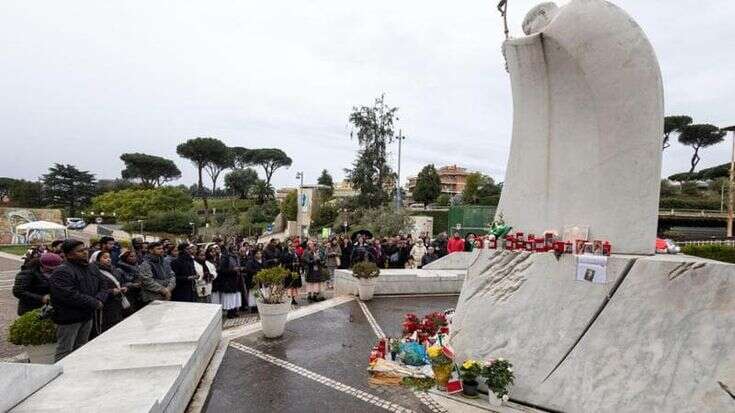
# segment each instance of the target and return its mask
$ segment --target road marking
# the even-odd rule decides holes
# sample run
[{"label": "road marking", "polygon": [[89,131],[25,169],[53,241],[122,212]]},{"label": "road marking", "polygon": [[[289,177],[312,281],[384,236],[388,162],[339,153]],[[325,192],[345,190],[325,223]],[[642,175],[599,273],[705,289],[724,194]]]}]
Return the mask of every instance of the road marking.
[{"label": "road marking", "polygon": [[358,303],[365,316],[373,331],[378,338],[385,338],[386,336],[382,329],[377,322],[365,303],[361,300],[357,300]]},{"label": "road marking", "polygon": [[341,383],[298,366],[285,360],[280,359],[267,354],[255,349],[236,342],[231,342],[230,347],[245,353],[250,354],[276,366],[283,368],[326,386],[376,406],[392,412],[413,412],[411,410],[399,405],[353,387]]}]

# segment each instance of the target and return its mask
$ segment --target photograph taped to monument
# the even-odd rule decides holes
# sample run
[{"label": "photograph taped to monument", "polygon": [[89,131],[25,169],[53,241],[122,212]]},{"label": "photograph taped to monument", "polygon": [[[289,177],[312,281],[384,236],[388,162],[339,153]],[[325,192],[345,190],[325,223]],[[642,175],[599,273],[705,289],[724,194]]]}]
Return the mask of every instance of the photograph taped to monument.
[{"label": "photograph taped to monument", "polygon": [[579,281],[591,282],[597,284],[603,284],[607,283],[606,269],[607,265],[607,257],[591,255],[579,255],[578,259],[576,275],[576,280]]}]

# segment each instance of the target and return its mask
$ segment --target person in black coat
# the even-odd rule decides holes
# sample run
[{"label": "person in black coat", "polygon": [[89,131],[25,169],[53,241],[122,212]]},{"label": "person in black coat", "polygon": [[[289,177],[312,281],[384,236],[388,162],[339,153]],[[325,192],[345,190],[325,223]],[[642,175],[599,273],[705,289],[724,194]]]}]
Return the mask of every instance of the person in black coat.
[{"label": "person in black coat", "polygon": [[288,292],[292,299],[291,305],[298,305],[297,298],[299,294],[299,290],[302,286],[301,276],[299,272],[299,258],[295,251],[292,240],[288,240],[286,248],[281,255],[280,264],[291,273],[284,280],[284,285],[288,290]]},{"label": "person in black coat", "polygon": [[352,255],[352,251],[353,245],[348,238],[344,238],[340,240],[341,246],[341,260],[339,268],[342,269],[346,269],[351,268],[351,264],[350,260]]},{"label": "person in black coat", "polygon": [[275,267],[281,263],[281,258],[282,252],[278,240],[274,238],[269,243],[264,249],[263,254],[264,266],[267,268]]},{"label": "person in black coat", "polygon": [[57,347],[55,359],[57,361],[88,342],[93,320],[95,310],[101,310],[107,297],[99,278],[90,271],[88,260],[88,249],[81,241],[73,240],[66,240],[62,248],[66,261],[54,271],[49,281],[51,302],[54,308],[52,319],[57,326]]},{"label": "person in black coat", "polygon": [[102,251],[95,257],[97,262],[90,264],[90,270],[99,277],[102,289],[107,292],[107,296],[103,306],[102,311],[96,314],[96,325],[93,329],[93,337],[106,331],[118,323],[123,320],[123,311],[125,307],[129,307],[129,302],[125,296],[128,291],[123,285],[124,274],[121,270],[112,267],[112,260],[111,253],[106,251]]},{"label": "person in black coat", "polygon": [[19,299],[17,313],[19,316],[38,308],[50,302],[50,292],[49,279],[52,273],[63,261],[61,257],[52,253],[43,253],[40,258],[32,260],[27,267],[19,272],[16,277],[12,292],[15,297]]},{"label": "person in black coat", "polygon": [[206,255],[208,260],[211,259],[213,263],[217,262],[217,277],[213,280],[212,289],[218,298],[215,300],[213,295],[213,301],[223,305],[223,309],[227,311],[227,318],[233,318],[237,316],[237,307],[243,306],[242,297],[243,281],[239,270],[239,260],[237,255],[225,250],[217,257],[218,246],[214,245],[208,248]]},{"label": "person in black coat", "polygon": [[124,316],[129,316],[140,308],[141,308],[140,295],[140,283],[138,279],[140,270],[138,263],[137,254],[132,250],[123,250],[120,255],[118,264],[116,268],[118,268],[123,281],[123,286],[129,290],[126,296],[131,305],[130,309],[124,310]]},{"label": "person in black coat", "polygon": [[[254,254],[252,259],[248,260],[245,265],[243,273],[244,279],[244,283],[248,291],[250,291],[256,288],[254,279],[256,274],[265,267],[265,263],[263,259],[263,252],[258,250]],[[250,307],[251,312],[257,311],[256,303],[250,299],[253,294],[249,294],[248,306]]]},{"label": "person in black coat", "polygon": [[178,256],[171,261],[171,269],[174,273],[176,277],[176,285],[172,293],[171,301],[190,302],[196,302],[194,282],[195,284],[196,273],[193,256],[196,246],[186,243],[178,244]]}]

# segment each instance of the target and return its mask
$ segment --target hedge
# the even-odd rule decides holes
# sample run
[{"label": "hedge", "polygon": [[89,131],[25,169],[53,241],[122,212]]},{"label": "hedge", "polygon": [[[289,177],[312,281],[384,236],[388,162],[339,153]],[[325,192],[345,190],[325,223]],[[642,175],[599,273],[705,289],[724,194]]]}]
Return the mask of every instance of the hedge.
[{"label": "hedge", "polygon": [[735,248],[727,246],[714,244],[710,244],[708,245],[687,245],[682,248],[682,252],[685,254],[724,262],[731,263],[735,263]]}]

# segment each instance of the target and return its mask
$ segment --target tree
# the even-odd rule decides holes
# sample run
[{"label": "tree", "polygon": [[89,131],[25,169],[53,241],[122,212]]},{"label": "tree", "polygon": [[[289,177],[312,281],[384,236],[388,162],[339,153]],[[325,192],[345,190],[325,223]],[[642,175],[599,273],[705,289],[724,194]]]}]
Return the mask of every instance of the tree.
[{"label": "tree", "polygon": [[678,116],[666,116],[664,119],[664,135],[663,140],[662,151],[671,146],[669,142],[671,133],[681,133],[682,129],[688,125],[692,124],[693,120],[690,116],[682,115]]},{"label": "tree", "polygon": [[149,187],[159,187],[164,183],[181,178],[181,172],[173,161],[162,157],[138,153],[125,153],[119,157],[125,164],[125,168],[121,173],[122,179],[139,179],[144,186]]},{"label": "tree", "polygon": [[153,213],[166,212],[189,212],[193,207],[193,202],[190,193],[184,189],[166,186],[158,188],[134,188],[104,193],[93,198],[92,203],[92,209],[99,211],[103,211],[107,213],[115,213],[118,219],[125,221],[145,219]]},{"label": "tree", "polygon": [[72,165],[65,165],[56,163],[53,167],[49,168],[49,173],[43,176],[43,195],[48,204],[59,207],[67,208],[70,216],[75,216],[78,209],[88,204],[91,199],[95,194],[96,190],[95,176],[87,171],[81,171]]},{"label": "tree", "polygon": [[233,154],[231,150],[226,147],[226,151],[218,158],[209,162],[205,166],[205,168],[212,181],[212,193],[215,194],[217,193],[217,181],[220,174],[225,170],[233,167]]},{"label": "tree", "polygon": [[203,187],[202,171],[209,162],[216,162],[219,158],[226,157],[229,151],[226,145],[216,138],[206,137],[197,137],[178,145],[176,150],[178,155],[189,160],[196,166],[198,173],[198,188],[203,199],[205,210],[205,221],[208,221],[209,208],[206,193],[203,193],[204,185]]},{"label": "tree", "polygon": [[394,122],[398,120],[396,113],[399,108],[386,105],[382,94],[380,98],[376,98],[373,106],[354,107],[349,119],[355,129],[350,133],[351,138],[356,135],[361,148],[351,170],[347,170],[348,176],[354,187],[360,194],[358,198],[361,204],[370,207],[376,207],[388,201],[393,189],[390,185],[390,181],[395,182],[395,176],[387,162],[387,145],[394,141]]},{"label": "tree", "polygon": [[269,200],[274,198],[274,189],[267,181],[258,179],[254,184],[251,191],[253,196],[256,198],[258,205],[263,205]]},{"label": "tree", "polygon": [[483,205],[497,204],[497,199],[500,191],[491,177],[475,172],[467,176],[465,183],[465,187],[462,194],[462,199],[465,204],[485,204]]},{"label": "tree", "polygon": [[249,160],[251,165],[257,165],[263,167],[266,177],[265,182],[270,184],[273,173],[278,169],[282,167],[288,167],[292,165],[292,159],[286,155],[286,153],[279,149],[275,148],[250,149],[250,152],[245,159]]},{"label": "tree", "polygon": [[327,199],[331,197],[333,193],[334,185],[333,178],[329,173],[327,169],[323,169],[317,181],[318,184],[327,187],[320,191],[323,199]]},{"label": "tree", "polygon": [[231,149],[233,157],[233,167],[236,169],[244,169],[250,166],[254,165],[252,159],[253,151],[249,149],[242,147],[232,147]]},{"label": "tree", "polygon": [[436,202],[439,206],[448,206],[450,205],[451,199],[450,195],[446,194],[442,194],[437,197]]},{"label": "tree", "polygon": [[283,215],[287,221],[297,221],[298,205],[298,197],[297,192],[298,191],[294,190],[290,191],[282,202],[280,206],[280,210]]},{"label": "tree", "polygon": [[679,142],[686,146],[690,146],[695,150],[691,160],[691,168],[689,172],[693,173],[700,160],[699,150],[716,144],[722,142],[726,133],[715,126],[710,124],[697,124],[693,125],[689,125],[684,127],[678,137]]},{"label": "tree", "polygon": [[44,206],[42,194],[42,184],[39,182],[33,182],[20,179],[6,178],[0,178],[0,205],[4,205],[31,208],[39,208]]},{"label": "tree", "polygon": [[228,189],[239,195],[240,199],[245,199],[253,186],[258,180],[258,175],[253,169],[249,168],[237,169],[225,175],[225,184]]},{"label": "tree", "polygon": [[413,199],[426,205],[427,205],[435,201],[441,193],[441,183],[440,178],[433,164],[428,164],[419,173],[416,180],[416,184],[413,193]]},{"label": "tree", "polygon": [[391,205],[382,207],[363,210],[356,224],[352,225],[352,228],[359,229],[367,229],[376,237],[380,238],[385,237],[392,237],[402,232],[407,233],[413,229],[413,221],[407,209],[397,209]]}]

